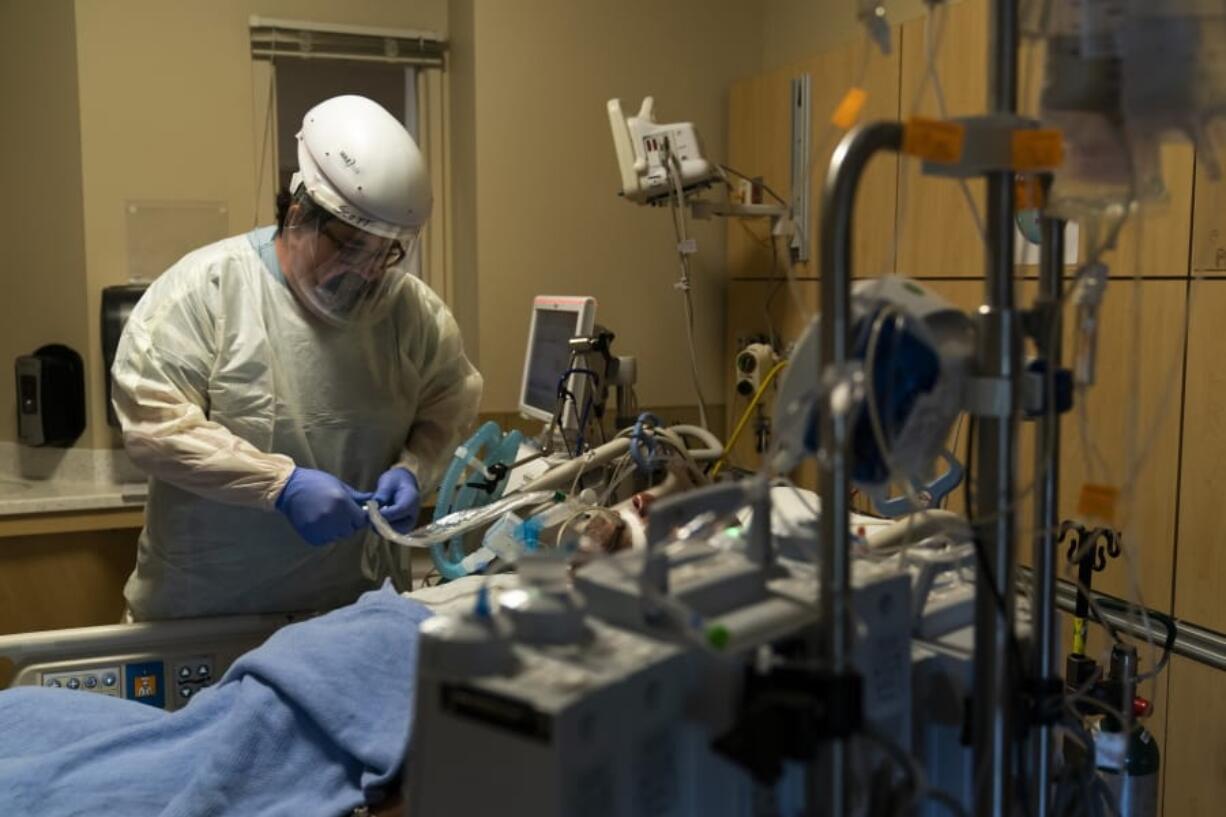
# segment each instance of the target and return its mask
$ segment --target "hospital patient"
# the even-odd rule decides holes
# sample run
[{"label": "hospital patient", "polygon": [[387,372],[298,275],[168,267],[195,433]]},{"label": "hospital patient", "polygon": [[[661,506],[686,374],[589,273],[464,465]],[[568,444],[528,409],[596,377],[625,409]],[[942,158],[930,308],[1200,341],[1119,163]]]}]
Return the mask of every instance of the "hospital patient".
[{"label": "hospital patient", "polygon": [[411,731],[419,623],[430,615],[425,607],[386,588],[364,594],[355,604],[278,631],[262,646],[238,659],[216,685],[201,690],[184,709],[171,713],[133,701],[77,691],[34,687],[0,691],[0,815],[121,815],[125,817],[247,815],[298,817],[340,817],[368,804],[376,814],[399,814],[396,791]]},{"label": "hospital patient", "polygon": [[126,326],[113,368],[114,399],[128,453],[150,476],[149,498],[135,566],[124,590],[131,616],[138,620],[261,612],[330,609],[353,601],[389,573],[386,554],[371,533],[361,504],[373,496],[398,530],[413,527],[422,493],[430,491],[476,412],[483,381],[465,355],[458,327],[445,305],[409,268],[433,202],[425,161],[405,127],[375,102],[355,95],[328,99],[307,112],[298,139],[298,171],[278,201],[278,223],[195,250],[161,275],[141,299]]}]

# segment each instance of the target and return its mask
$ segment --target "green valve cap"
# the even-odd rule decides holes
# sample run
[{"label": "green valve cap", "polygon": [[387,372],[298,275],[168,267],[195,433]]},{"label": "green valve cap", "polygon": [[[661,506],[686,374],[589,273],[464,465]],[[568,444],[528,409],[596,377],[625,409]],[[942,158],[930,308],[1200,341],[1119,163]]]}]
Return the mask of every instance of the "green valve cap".
[{"label": "green valve cap", "polygon": [[711,626],[707,631],[707,640],[712,647],[718,650],[723,650],[728,644],[730,640],[730,634],[726,627],[719,625]]}]

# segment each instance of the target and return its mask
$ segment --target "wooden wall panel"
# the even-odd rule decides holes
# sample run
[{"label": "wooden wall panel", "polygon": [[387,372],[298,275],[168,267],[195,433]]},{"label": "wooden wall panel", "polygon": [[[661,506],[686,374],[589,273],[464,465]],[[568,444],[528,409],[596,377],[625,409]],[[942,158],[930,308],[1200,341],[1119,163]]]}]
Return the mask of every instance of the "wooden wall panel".
[{"label": "wooden wall panel", "polygon": [[[983,275],[985,251],[959,184],[954,180],[922,176],[918,160],[903,160],[899,175],[898,207],[900,227],[898,273],[917,278]],[[949,117],[983,113],[987,97],[986,69],[988,22],[986,0],[968,0],[948,7],[936,63]],[[931,117],[940,116],[932,85],[928,82],[922,100],[919,93],[925,76],[925,17],[902,25],[900,110],[902,118],[915,114]],[[968,182],[979,214],[984,214],[984,183],[979,180]]]},{"label": "wooden wall panel", "polygon": [[[1128,476],[1137,475],[1131,495],[1122,497],[1116,523],[1132,553],[1138,556],[1137,572],[1146,603],[1160,610],[1170,610],[1174,549],[1180,426],[1179,405],[1183,361],[1186,282],[1180,281],[1114,282],[1110,285],[1102,308],[1097,383],[1089,390],[1085,405],[1089,436],[1083,434],[1078,408],[1066,415],[1062,424],[1061,519],[1075,518],[1079,493],[1084,482],[1105,482],[1125,489]],[[1105,572],[1095,576],[1095,588],[1127,598],[1132,596],[1124,558],[1109,563]],[[1068,320],[1065,340],[1066,362],[1071,360],[1072,320]],[[1128,466],[1128,456],[1144,456],[1139,472]]]},{"label": "wooden wall panel", "polygon": [[1115,249],[1106,259],[1112,277],[1130,278],[1136,276],[1186,278],[1189,270],[1189,256],[1192,231],[1194,152],[1189,143],[1172,143],[1162,147],[1162,160],[1167,191],[1166,201],[1143,206],[1121,230]]},{"label": "wooden wall panel", "polygon": [[[807,74],[811,77],[811,206],[808,226],[810,241],[808,261],[796,271],[800,277],[815,277],[820,249],[817,232],[821,194],[831,155],[843,134],[829,122],[832,113],[849,87],[861,82],[869,97],[860,121],[897,118],[899,63],[897,51],[887,57],[866,49],[866,43],[859,41],[732,85],[729,103],[729,165],[748,175],[762,177],[779,195],[790,200],[791,79]],[[867,172],[856,207],[857,227],[853,251],[857,270],[874,276],[892,270],[892,253],[888,241],[893,225],[897,162],[892,156],[875,159]],[[772,263],[784,263],[782,239],[778,261],[772,261],[768,221],[731,219],[727,224],[729,273],[734,277],[773,277]]]},{"label": "wooden wall panel", "polygon": [[[860,121],[893,120],[898,117],[900,56],[897,48],[888,56],[882,55],[865,40],[820,55],[811,63],[814,159],[811,171],[812,206],[810,227],[812,238],[808,270],[816,275],[821,249],[819,230],[822,193],[828,173],[831,157],[845,133],[831,123],[830,117],[848,89],[862,80],[868,99]],[[872,160],[865,173],[857,196],[853,248],[853,272],[857,275],[877,276],[894,271],[894,248],[891,241],[896,210],[898,158],[884,153]],[[895,29],[891,36],[897,43],[900,30]]]},{"label": "wooden wall panel", "polygon": [[128,529],[16,537],[0,539],[0,634],[117,623],[125,606],[121,589],[135,563],[138,529]]},{"label": "wooden wall panel", "polygon": [[1176,655],[1169,668],[1170,700],[1166,748],[1161,760],[1164,776],[1163,813],[1169,817],[1214,817],[1221,814],[1226,795],[1226,697],[1223,693],[1223,676],[1221,672]]},{"label": "wooden wall panel", "polygon": [[1201,162],[1197,162],[1195,173],[1195,199],[1193,205],[1193,235],[1191,266],[1194,271],[1215,272],[1226,271],[1226,178],[1213,179]]},{"label": "wooden wall panel", "polygon": [[1196,281],[1191,286],[1191,299],[1184,417],[1182,474],[1180,496],[1179,557],[1174,608],[1178,616],[1226,633],[1226,525],[1222,524],[1221,508],[1226,491],[1226,370],[1221,364],[1223,354],[1222,321],[1226,313],[1226,280]]},{"label": "wooden wall panel", "polygon": [[[761,177],[765,183],[785,198],[788,194],[788,92],[786,83],[780,88],[774,74],[752,77],[734,84],[729,95],[728,151],[726,164],[751,177]],[[769,220],[763,219],[734,219],[726,222],[726,256],[729,275],[735,277],[772,275],[772,263]]]}]

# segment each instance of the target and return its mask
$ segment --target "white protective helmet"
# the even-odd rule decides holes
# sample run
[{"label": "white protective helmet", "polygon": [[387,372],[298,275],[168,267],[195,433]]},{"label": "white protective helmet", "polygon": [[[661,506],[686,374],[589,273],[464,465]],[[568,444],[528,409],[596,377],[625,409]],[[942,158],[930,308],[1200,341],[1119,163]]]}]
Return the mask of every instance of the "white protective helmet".
[{"label": "white protective helmet", "polygon": [[302,183],[313,200],[350,225],[385,238],[400,239],[421,229],[431,214],[433,199],[427,166],[416,143],[401,122],[374,101],[354,94],[324,100],[306,113],[301,131],[297,134],[299,171],[291,182],[291,193]]},{"label": "white protective helmet", "polygon": [[[373,100],[348,94],[323,101],[306,113],[298,139],[299,171],[291,179],[291,191],[302,204],[285,223],[287,240],[298,249],[284,271],[288,283],[308,309],[331,323],[342,324],[377,315],[405,274],[404,260],[416,251],[419,235],[432,210],[432,193],[426,164],[414,140],[401,123]],[[330,228],[329,217],[344,223]]]}]

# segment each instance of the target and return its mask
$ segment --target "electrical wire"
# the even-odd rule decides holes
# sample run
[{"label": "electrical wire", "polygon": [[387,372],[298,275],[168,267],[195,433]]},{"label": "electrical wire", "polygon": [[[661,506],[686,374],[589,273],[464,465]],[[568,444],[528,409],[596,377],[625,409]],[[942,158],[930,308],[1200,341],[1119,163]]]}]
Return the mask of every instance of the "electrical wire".
[{"label": "electrical wire", "polygon": [[789,263],[781,264],[779,260],[778,245],[779,237],[772,235],[772,260],[773,270],[783,269],[783,277],[787,282],[790,296],[797,312],[806,324],[812,321],[815,313],[804,302],[800,292],[800,283],[795,273],[794,266]]},{"label": "electrical wire", "polygon": [[[982,538],[978,535],[973,535],[972,542],[980,572],[992,597],[1000,617],[1005,623],[1011,623],[1003,590],[998,584],[988,568],[988,559]],[[970,415],[968,426],[967,462],[965,466],[965,476],[963,485],[965,513],[969,521],[974,520],[971,488],[976,426],[976,416]],[[1027,667],[1015,630],[1010,625],[1007,642],[1018,672],[1025,672]]]},{"label": "electrical wire", "polygon": [[690,252],[685,210],[685,198],[680,175],[679,160],[669,149],[666,159],[668,174],[673,186],[673,195],[670,199],[673,216],[674,230],[680,262],[680,278],[675,286],[683,295],[687,343],[690,359],[692,383],[698,403],[700,424],[705,428],[709,428],[705,399],[702,391],[694,335],[694,315],[691,291],[692,287],[689,256]]},{"label": "electrical wire", "polygon": [[[1047,400],[1047,415],[1049,432],[1043,442],[1044,468],[1037,472],[1028,484],[1015,492],[1011,502],[996,513],[973,518],[968,515],[968,520],[975,524],[983,525],[996,521],[1002,514],[1014,512],[1025,499],[1029,497],[1039,483],[1041,473],[1045,473],[1055,461],[1055,424],[1051,421],[1056,417],[1054,400]],[[1121,218],[1115,221],[1109,234],[1101,243],[1093,244],[1085,262],[1080,265],[1052,307],[1053,314],[1061,314],[1077,286],[1094,266],[1100,263],[1104,253],[1113,246],[1127,219],[1127,211]],[[1053,348],[1057,339],[1058,329],[1064,322],[1052,320],[1048,332],[1048,348]],[[1050,372],[1048,381],[1049,392],[1054,394],[1054,372]],[[964,490],[970,491],[971,471],[967,468]],[[1037,535],[1042,531],[1031,529],[1029,534]],[[1049,532],[1059,533],[1058,525]],[[971,458],[968,452],[968,465]]]},{"label": "electrical wire", "polygon": [[[1172,654],[1177,636],[1177,629],[1174,619],[1163,612],[1150,608],[1145,608],[1146,618],[1152,618],[1158,621],[1166,631],[1166,636],[1162,645],[1162,653],[1159,659],[1151,662],[1152,668],[1137,675],[1135,680],[1138,684],[1158,676],[1168,664]],[[1095,616],[1095,620],[1109,627],[1099,608],[1115,611],[1128,616],[1134,612],[1135,605],[1103,597],[1092,600],[1091,608]],[[1117,633],[1116,640],[1120,640]]]},{"label": "electrical wire", "polygon": [[[584,367],[577,367],[573,365],[578,355],[572,355],[571,365],[560,376],[557,387],[558,400],[570,400],[577,425],[575,449],[573,455],[578,456],[582,453],[589,417],[589,413],[594,403],[593,393],[600,392],[600,377],[595,370]],[[576,375],[581,375],[589,379],[589,389],[585,396],[583,411],[580,413],[576,395],[565,387],[571,377]]]},{"label": "electrical wire", "polygon": [[899,814],[911,814],[919,803],[925,800],[931,800],[944,806],[946,810],[957,817],[969,817],[966,811],[958,800],[945,791],[929,786],[922,768],[914,756],[899,745],[885,733],[870,724],[866,724],[860,733],[865,738],[880,749],[903,773],[906,780],[907,798],[898,808]]},{"label": "electrical wire", "polygon": [[[651,431],[658,443],[662,443],[672,449],[679,460],[686,468],[697,485],[707,482],[706,478],[698,464],[693,458],[683,440],[668,428],[656,428]],[[628,451],[614,461],[608,482],[598,501],[598,505],[607,505],[623,482],[636,473],[635,465]],[[633,430],[628,428],[619,431],[615,438],[627,437]]]},{"label": "electrical wire", "polygon": [[[1145,433],[1140,432],[1139,406],[1133,405],[1130,409],[1124,435],[1126,441],[1125,472],[1120,481],[1121,529],[1126,528],[1131,518],[1130,509],[1135,499],[1138,478],[1141,473],[1177,393],[1174,382],[1184,369],[1176,361],[1168,367],[1165,383],[1158,393],[1164,395]],[[1140,580],[1138,560],[1135,556],[1133,537],[1123,537],[1120,544],[1127,574],[1130,609],[1127,614],[1140,624],[1145,633],[1151,667],[1165,666],[1165,662],[1155,657],[1157,652],[1149,622],[1151,610],[1145,602]],[[1141,266],[1143,229],[1138,225],[1133,261],[1132,337],[1133,341],[1131,376],[1131,386],[1134,393],[1140,395],[1140,356],[1137,346],[1143,336],[1141,301]],[[1078,424],[1084,459],[1088,461],[1091,479],[1096,480],[1111,470],[1094,441],[1083,396],[1079,409]],[[1203,276],[1194,272],[1188,287],[1182,333],[1185,340],[1193,318],[1193,309],[1198,301],[1194,294]],[[1103,246],[1113,245],[1123,224],[1121,217]],[[1145,679],[1152,682],[1160,670],[1144,673]],[[1186,352],[1182,344],[1177,346],[1176,355],[1180,357]],[[1148,694],[1154,698],[1152,684]]]},{"label": "electrical wire", "polygon": [[[806,312],[797,294],[793,279],[785,267],[784,274],[780,276],[768,294],[763,306],[763,312],[770,338],[772,348],[778,349],[779,338],[770,309],[771,304],[779,289],[786,280],[789,284],[793,301],[803,316]],[[768,237],[764,239],[759,237],[748,225],[743,218],[736,221],[757,245],[771,249],[771,275],[773,279],[780,268],[778,257],[777,238],[772,231],[768,232]],[[727,165],[722,164],[717,167],[726,185],[731,186],[726,174],[731,173],[761,188],[784,207],[789,207],[788,203],[768,185],[760,179],[754,179]]]},{"label": "electrical wire", "polygon": [[[1133,502],[1136,481],[1152,440],[1156,438],[1158,430],[1172,401],[1175,374],[1183,368],[1177,365],[1168,366],[1165,396],[1141,450],[1136,447],[1140,431],[1139,400],[1128,401],[1125,437],[1125,477],[1121,485],[1121,494],[1125,505],[1121,523],[1126,524],[1132,520],[1128,509]],[[1133,265],[1132,309],[1133,329],[1131,336],[1131,392],[1141,395],[1141,343],[1144,336],[1141,303],[1141,263],[1144,229],[1144,223],[1139,221],[1136,226]],[[1135,602],[1135,608],[1145,632],[1152,675],[1146,677],[1155,678],[1160,670],[1151,631],[1148,611],[1139,575],[1138,560],[1133,558],[1131,536],[1119,543],[1128,575],[1131,597]],[[1191,305],[1189,301],[1185,315],[1185,339],[1190,319]],[[1149,691],[1150,697],[1155,697],[1152,684]],[[1181,357],[1185,350],[1181,348],[1177,354]],[[1173,639],[1173,629],[1167,632]]]},{"label": "electrical wire", "polygon": [[726,185],[731,186],[724,173],[730,173],[748,182],[754,186],[759,187],[784,207],[788,207],[789,203],[784,199],[760,178],[752,178],[744,173],[731,167],[726,164],[718,164],[717,168]]},{"label": "electrical wire", "polygon": [[760,402],[767,389],[772,383],[777,375],[788,365],[788,360],[781,360],[774,365],[763,378],[740,417],[732,432],[724,446],[724,454],[713,464],[710,475],[713,480],[719,474],[745,427],[754,410]]},{"label": "electrical wire", "polygon": [[[954,431],[952,444],[948,449],[956,458],[959,445],[961,441],[961,436],[964,423],[967,416],[966,411],[959,414]],[[951,491],[942,498],[940,507],[944,509],[948,507],[949,499],[954,493]]]}]

